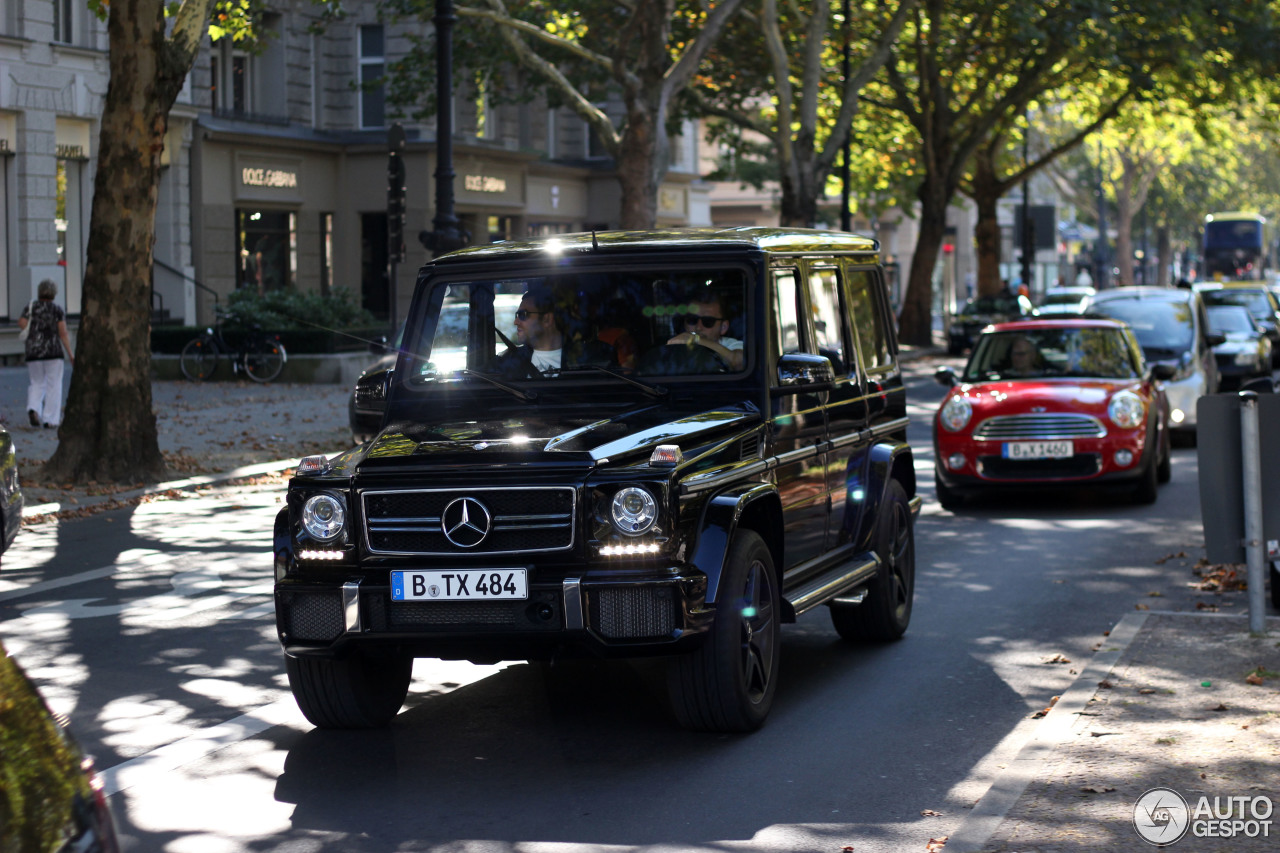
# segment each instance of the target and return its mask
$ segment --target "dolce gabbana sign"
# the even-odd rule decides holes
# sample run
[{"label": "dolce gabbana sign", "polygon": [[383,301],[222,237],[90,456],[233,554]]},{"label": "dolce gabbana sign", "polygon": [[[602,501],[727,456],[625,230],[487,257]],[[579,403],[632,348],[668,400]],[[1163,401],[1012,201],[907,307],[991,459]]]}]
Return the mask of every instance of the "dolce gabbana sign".
[{"label": "dolce gabbana sign", "polygon": [[242,167],[241,172],[241,180],[244,186],[297,188],[298,184],[297,173],[289,170],[264,168]]},{"label": "dolce gabbana sign", "polygon": [[464,176],[464,188],[471,192],[502,193],[507,191],[507,183],[505,179],[489,175],[469,174]]},{"label": "dolce gabbana sign", "polygon": [[302,192],[305,188],[301,160],[286,158],[237,154],[234,160],[234,183],[238,200],[300,202]]}]

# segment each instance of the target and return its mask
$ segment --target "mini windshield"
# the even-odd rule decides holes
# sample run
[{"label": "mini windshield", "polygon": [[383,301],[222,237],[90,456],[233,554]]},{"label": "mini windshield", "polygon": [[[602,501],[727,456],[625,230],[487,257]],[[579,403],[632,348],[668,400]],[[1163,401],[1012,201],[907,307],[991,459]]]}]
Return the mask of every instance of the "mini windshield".
[{"label": "mini windshield", "polygon": [[412,383],[460,381],[477,374],[506,382],[558,378],[573,374],[626,387],[627,383],[608,379],[606,371],[636,378],[725,374],[741,369],[747,354],[744,343],[746,271],[722,267],[672,272],[590,271],[438,283],[429,294],[427,314],[405,345],[417,362],[408,375]]},{"label": "mini windshield", "polygon": [[1027,378],[1081,378],[1132,379],[1140,376],[1140,362],[1123,330],[1116,328],[1041,328],[1016,331],[986,333],[980,337],[963,379],[972,382]]},{"label": "mini windshield", "polygon": [[1191,306],[1187,301],[1179,300],[1123,298],[1102,300],[1094,303],[1093,311],[1128,323],[1148,357],[1174,355],[1191,349],[1193,345],[1194,331]]}]

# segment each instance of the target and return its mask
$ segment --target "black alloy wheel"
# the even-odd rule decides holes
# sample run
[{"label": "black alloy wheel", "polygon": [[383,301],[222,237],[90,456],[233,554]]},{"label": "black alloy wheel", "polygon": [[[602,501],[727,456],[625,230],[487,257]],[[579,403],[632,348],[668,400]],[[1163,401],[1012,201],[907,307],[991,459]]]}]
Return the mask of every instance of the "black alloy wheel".
[{"label": "black alloy wheel", "polygon": [[833,625],[842,639],[882,642],[900,639],[908,628],[913,607],[915,564],[913,520],[905,488],[896,480],[891,480],[887,488],[877,521],[875,549],[881,560],[880,572],[868,591],[867,597],[858,605],[834,603],[829,606]]}]

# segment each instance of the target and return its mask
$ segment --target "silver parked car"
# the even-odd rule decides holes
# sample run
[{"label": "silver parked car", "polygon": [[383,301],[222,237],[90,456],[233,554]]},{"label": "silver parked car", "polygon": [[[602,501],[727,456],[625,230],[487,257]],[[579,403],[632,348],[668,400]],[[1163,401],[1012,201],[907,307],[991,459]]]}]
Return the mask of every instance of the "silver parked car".
[{"label": "silver parked car", "polygon": [[1133,329],[1148,363],[1171,365],[1175,371],[1174,377],[1163,384],[1170,406],[1170,423],[1176,433],[1193,433],[1196,425],[1196,403],[1200,396],[1219,391],[1220,378],[1213,348],[1226,340],[1223,335],[1211,332],[1205,305],[1199,293],[1189,289],[1142,286],[1131,286],[1099,291],[1092,299],[1091,312],[1127,322]]}]

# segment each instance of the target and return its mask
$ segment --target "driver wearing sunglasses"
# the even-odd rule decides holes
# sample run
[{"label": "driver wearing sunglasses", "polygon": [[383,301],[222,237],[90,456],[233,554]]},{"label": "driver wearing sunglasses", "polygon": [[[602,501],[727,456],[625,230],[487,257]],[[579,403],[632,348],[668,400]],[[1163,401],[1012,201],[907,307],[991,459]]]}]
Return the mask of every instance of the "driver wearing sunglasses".
[{"label": "driver wearing sunglasses", "polygon": [[699,292],[687,307],[687,313],[675,319],[686,330],[669,339],[668,344],[684,344],[690,346],[701,346],[711,350],[732,370],[741,370],[744,360],[743,341],[726,336],[729,325],[722,301],[715,292],[708,289]]}]

